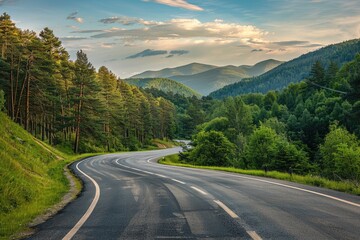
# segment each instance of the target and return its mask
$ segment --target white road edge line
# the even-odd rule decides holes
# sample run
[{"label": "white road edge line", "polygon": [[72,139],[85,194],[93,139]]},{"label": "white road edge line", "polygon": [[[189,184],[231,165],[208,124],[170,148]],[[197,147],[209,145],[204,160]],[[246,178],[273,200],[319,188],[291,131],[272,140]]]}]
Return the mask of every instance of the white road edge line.
[{"label": "white road edge line", "polygon": [[[251,177],[241,176],[233,174],[229,174],[232,176],[234,176],[240,178],[251,180],[262,182],[263,182],[288,188],[313,194],[327,198],[344,203],[350,205],[357,207],[360,207],[360,204],[359,204],[349,201],[339,198],[329,195],[321,193],[314,191],[301,188],[288,185],[274,182],[260,179]],[[186,169],[194,171],[212,171],[214,170],[196,169],[186,168]],[[164,166],[164,168],[178,168],[180,167],[172,166]],[[224,174],[227,174],[224,172],[218,171]]]},{"label": "white road edge line", "polygon": [[186,183],[178,180],[176,179],[171,179],[171,180],[179,183],[185,185]]},{"label": "white road edge line", "polygon": [[317,192],[310,190],[305,189],[289,185],[283,184],[265,180],[254,178],[242,176],[237,176],[237,177],[245,179],[253,180],[267,183],[280,186],[287,188],[293,189],[317,195],[327,198],[331,199],[348,204],[353,206],[360,207],[360,204],[359,204],[349,201],[342,199],[329,195]]},{"label": "white road edge line", "polygon": [[194,186],[191,186],[191,188],[195,190],[204,195],[207,195],[207,193],[200,189]]},{"label": "white road edge line", "polygon": [[93,200],[91,204],[84,215],[81,218],[71,230],[67,233],[65,237],[63,237],[63,240],[70,240],[78,231],[87,220],[89,218],[93,211],[96,206],[100,196],[100,188],[97,182],[92,178],[81,170],[79,168],[79,164],[84,161],[84,160],[76,164],[76,169],[89,179],[91,180],[95,187],[95,195]]}]

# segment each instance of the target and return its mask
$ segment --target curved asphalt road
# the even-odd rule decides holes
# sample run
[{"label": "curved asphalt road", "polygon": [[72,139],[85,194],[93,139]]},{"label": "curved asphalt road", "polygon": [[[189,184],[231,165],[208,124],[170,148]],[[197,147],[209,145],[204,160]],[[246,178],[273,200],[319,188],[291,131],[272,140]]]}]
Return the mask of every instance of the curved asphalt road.
[{"label": "curved asphalt road", "polygon": [[276,180],[213,171],[181,168],[156,164],[156,159],[166,155],[178,152],[179,148],[165,150],[104,155],[88,158],[71,166],[84,182],[84,189],[80,197],[71,203],[57,215],[38,227],[38,232],[30,239],[317,239],[360,239],[360,197],[329,190]]}]

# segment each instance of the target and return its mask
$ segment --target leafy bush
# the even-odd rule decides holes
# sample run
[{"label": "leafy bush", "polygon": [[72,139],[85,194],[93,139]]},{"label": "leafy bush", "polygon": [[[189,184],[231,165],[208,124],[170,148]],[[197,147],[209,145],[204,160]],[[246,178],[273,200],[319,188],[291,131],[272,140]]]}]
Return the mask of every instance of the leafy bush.
[{"label": "leafy bush", "polygon": [[188,156],[188,161],[192,162],[199,165],[214,166],[229,166],[231,161],[235,156],[235,145],[230,142],[224,135],[222,132],[212,131],[206,132],[199,132],[194,138],[194,148],[189,151]]},{"label": "leafy bush", "polygon": [[282,171],[284,172],[289,171],[290,167],[295,173],[303,173],[307,171],[309,165],[308,162],[308,157],[306,153],[300,148],[296,145],[288,141],[283,135],[279,135],[272,129],[266,126],[262,125],[257,129],[254,132],[249,138],[249,140],[244,152],[244,161],[247,162],[248,168],[253,168],[260,169],[266,166],[273,170]]},{"label": "leafy bush", "polygon": [[345,129],[334,124],[330,128],[330,132],[326,135],[324,144],[320,145],[320,153],[322,160],[320,164],[323,170],[322,172],[326,177],[337,180],[342,179],[347,179],[351,180],[360,181],[360,145],[358,140],[355,135],[350,133]]}]

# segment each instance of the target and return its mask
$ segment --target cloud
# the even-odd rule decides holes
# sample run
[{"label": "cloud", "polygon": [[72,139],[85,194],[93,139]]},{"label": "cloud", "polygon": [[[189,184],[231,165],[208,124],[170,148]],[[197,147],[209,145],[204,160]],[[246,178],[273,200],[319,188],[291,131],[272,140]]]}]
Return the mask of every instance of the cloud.
[{"label": "cloud", "polygon": [[60,40],[65,42],[72,41],[77,41],[86,39],[88,39],[84,37],[72,36],[66,36],[68,37],[64,37],[60,38]]},{"label": "cloud", "polygon": [[70,33],[97,33],[104,32],[104,30],[98,30],[94,29],[96,30],[79,30],[73,31]]},{"label": "cloud", "polygon": [[14,2],[14,0],[0,0],[0,6],[6,5],[6,4]]},{"label": "cloud", "polygon": [[160,55],[164,55],[168,53],[168,51],[164,50],[157,50],[147,49],[143,51],[133,55],[126,57],[126,59],[131,59],[147,57]]},{"label": "cloud", "polygon": [[102,43],[101,46],[103,48],[112,48],[117,44],[115,43]]},{"label": "cloud", "polygon": [[221,43],[226,44],[230,42],[235,42],[244,41],[248,39],[261,39],[268,33],[252,25],[243,25],[236,23],[229,23],[222,21],[202,22],[196,19],[171,19],[171,20],[143,28],[124,29],[120,29],[93,35],[92,38],[103,38],[120,37],[124,39],[135,41],[143,41],[167,39],[182,39],[191,38],[207,42],[207,40],[217,38],[217,44]]},{"label": "cloud", "polygon": [[161,4],[168,5],[168,6],[181,8],[194,11],[203,11],[204,9],[196,5],[188,3],[187,0],[142,0],[145,2],[155,2]]},{"label": "cloud", "polygon": [[288,41],[272,42],[274,44],[283,47],[300,47],[305,48],[320,47],[324,45],[320,44],[312,43],[308,41],[301,41],[295,40],[293,41]]},{"label": "cloud", "polygon": [[73,20],[79,23],[83,23],[83,21],[84,23],[83,18],[77,16],[78,12],[72,12],[74,13],[70,13],[67,18],[69,20]]},{"label": "cloud", "polygon": [[162,24],[161,22],[153,21],[147,21],[141,18],[139,18],[123,16],[118,17],[116,16],[117,17],[112,17],[101,19],[98,21],[105,24],[111,24],[118,23],[127,26],[138,24],[146,26],[158,25]]},{"label": "cloud", "polygon": [[186,50],[173,50],[169,52],[169,54],[174,55],[180,55],[178,56],[182,55],[187,54],[190,52]]}]

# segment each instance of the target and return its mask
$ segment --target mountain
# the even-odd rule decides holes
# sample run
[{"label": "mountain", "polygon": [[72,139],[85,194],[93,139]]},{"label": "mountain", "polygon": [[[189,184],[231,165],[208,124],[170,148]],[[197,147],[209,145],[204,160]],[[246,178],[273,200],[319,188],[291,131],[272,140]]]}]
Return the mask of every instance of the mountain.
[{"label": "mountain", "polygon": [[324,67],[328,67],[331,61],[335,62],[340,67],[345,63],[351,61],[360,50],[360,38],[328,46],[320,49],[303,55],[288,62],[284,63],[277,67],[257,77],[246,79],[244,79],[240,82],[232,84],[211,93],[210,96],[214,98],[224,98],[230,96],[234,96],[249,93],[265,93],[271,90],[280,90],[292,83],[300,82],[302,80],[308,77],[312,67],[316,61],[321,61]]},{"label": "mountain", "polygon": [[130,78],[167,78],[171,76],[180,75],[190,75],[195,74],[216,68],[217,66],[203,64],[197,63],[193,63],[174,68],[167,68],[157,71],[147,71],[133,76]]},{"label": "mountain", "polygon": [[220,67],[196,74],[190,75],[186,75],[170,76],[169,78],[177,81],[184,84],[193,89],[204,95],[208,95],[210,93],[227,85],[240,81],[241,79],[259,75],[280,65],[282,62],[275,60],[272,59],[260,62],[252,66],[243,65],[238,67],[230,65],[228,66]]},{"label": "mountain", "polygon": [[131,78],[125,80],[127,83],[133,85],[144,88],[153,88],[164,91],[165,92],[173,92],[174,94],[178,94],[182,95],[186,97],[191,97],[193,96],[200,97],[200,94],[195,91],[187,86],[185,86],[185,85],[170,79],[162,78],[155,78],[135,79]]}]

